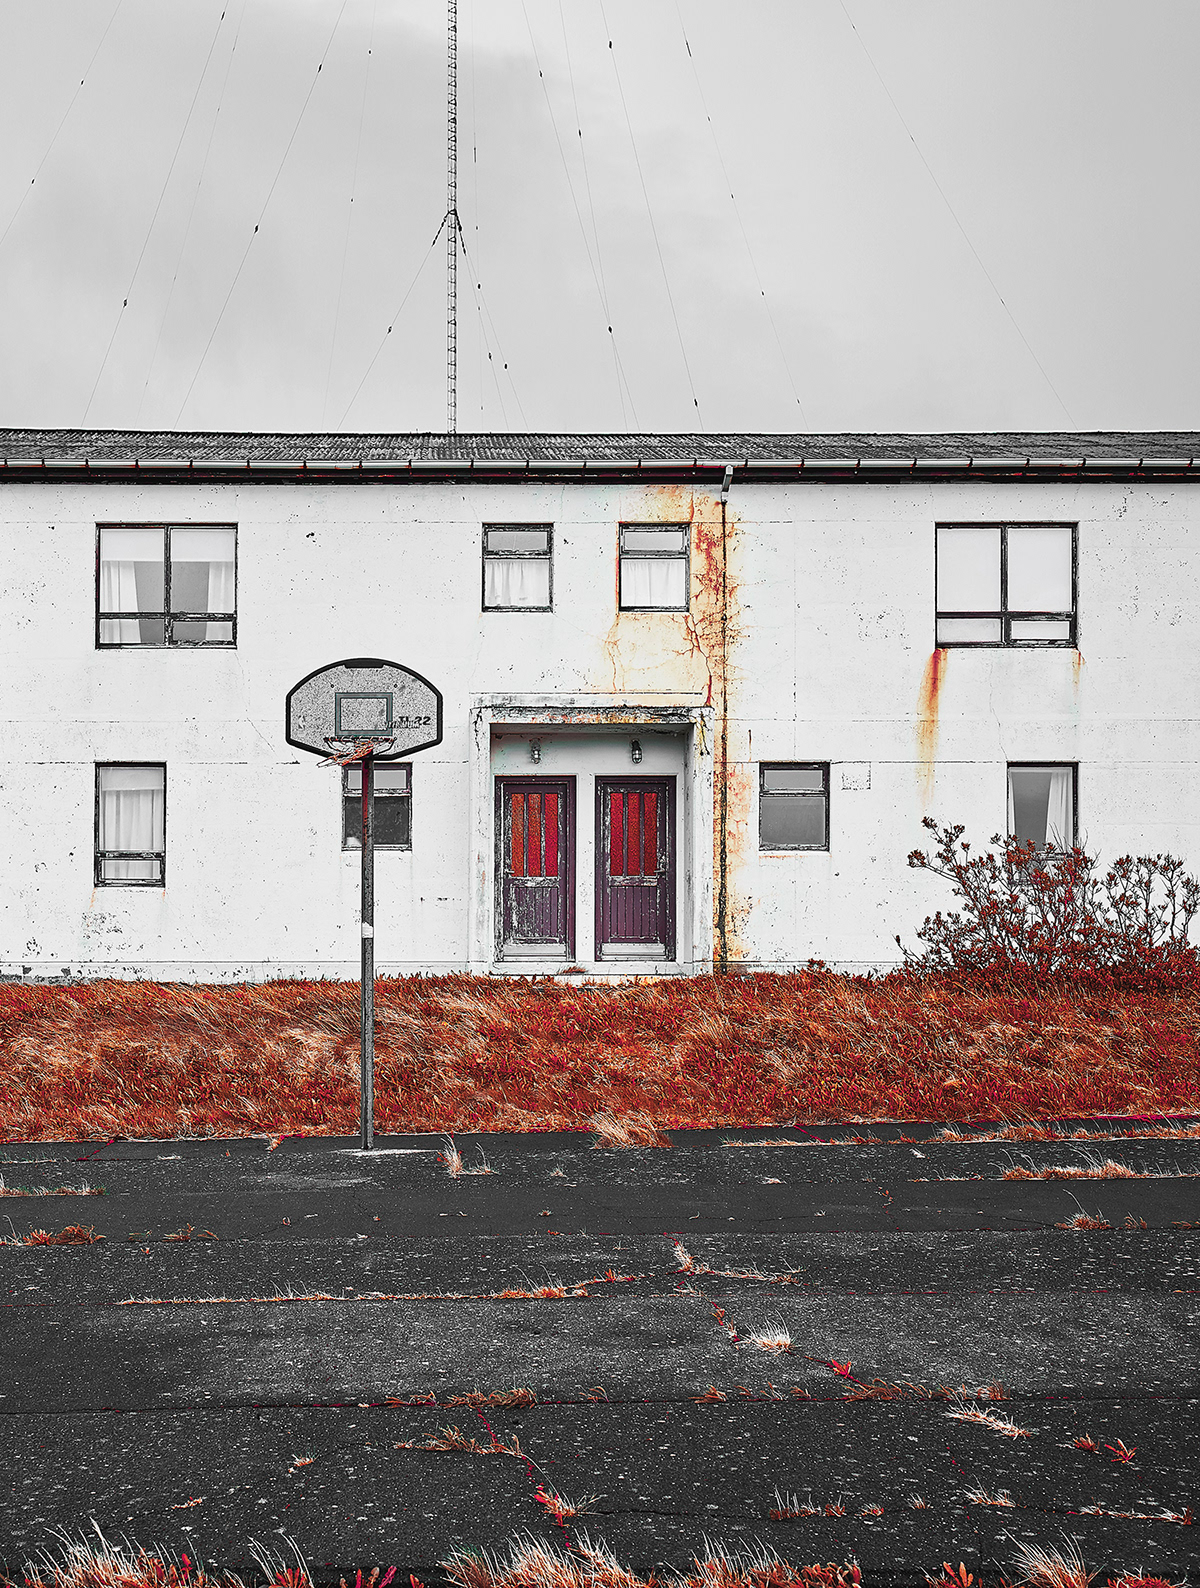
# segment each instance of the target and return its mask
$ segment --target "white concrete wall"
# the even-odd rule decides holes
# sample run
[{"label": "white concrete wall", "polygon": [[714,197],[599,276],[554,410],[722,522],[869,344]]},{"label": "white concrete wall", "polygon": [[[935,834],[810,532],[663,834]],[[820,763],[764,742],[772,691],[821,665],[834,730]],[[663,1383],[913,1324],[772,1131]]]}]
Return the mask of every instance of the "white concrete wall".
[{"label": "white concrete wall", "polygon": [[[678,486],[9,485],[0,490],[0,611],[6,755],[0,769],[0,969],[200,977],[357,973],[358,856],[340,852],[339,776],[284,744],[283,700],[289,686],[317,666],[346,655],[381,654],[425,672],[445,693],[445,742],[414,758],[412,852],[378,856],[377,953],[381,971],[481,967],[471,948],[480,884],[471,789],[473,706],[514,697],[533,709],[567,698],[620,705],[636,721],[660,704],[719,709],[721,676],[713,555],[719,512],[711,494]],[[1078,761],[1080,832],[1103,856],[1170,849],[1199,871],[1197,718],[1200,494],[1181,484],[735,485],[730,501],[730,957],[754,963],[889,962],[929,909],[950,904],[948,889],[905,868],[924,813],[966,823],[977,842],[1004,827],[1007,760]],[[1079,651],[945,652],[935,713],[926,683],[933,642],[934,522],[1024,520],[1079,522]],[[237,523],[239,640],[237,651],[95,650],[95,531],[97,522]],[[167,762],[167,889],[92,888],[94,763],[142,759]],[[622,520],[695,521],[691,615],[616,613],[616,525]],[[791,759],[833,762],[830,852],[767,854],[757,850],[757,763]],[[555,609],[552,614],[480,612],[482,522],[543,521],[555,524]],[[703,965],[712,944],[691,943],[690,960]]]}]

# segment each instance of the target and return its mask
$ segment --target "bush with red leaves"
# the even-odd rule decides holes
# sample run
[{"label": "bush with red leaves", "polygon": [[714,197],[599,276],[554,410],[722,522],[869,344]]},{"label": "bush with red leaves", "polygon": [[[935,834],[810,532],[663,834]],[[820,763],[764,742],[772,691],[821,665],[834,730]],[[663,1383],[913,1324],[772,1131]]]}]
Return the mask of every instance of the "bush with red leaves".
[{"label": "bush with red leaves", "polygon": [[1200,907],[1200,882],[1185,872],[1181,861],[1169,855],[1122,856],[1103,877],[1097,874],[1098,860],[1078,846],[1063,851],[993,834],[990,849],[973,855],[962,825],[942,827],[930,816],[923,823],[937,842],[931,855],[916,849],[908,855],[908,866],[948,879],[963,908],[926,918],[916,937],[925,945],[923,955],[902,948],[908,968],[960,972],[1028,970],[1038,975],[1111,971],[1123,976],[1194,975],[1200,967],[1200,956],[1189,940],[1189,929]]}]

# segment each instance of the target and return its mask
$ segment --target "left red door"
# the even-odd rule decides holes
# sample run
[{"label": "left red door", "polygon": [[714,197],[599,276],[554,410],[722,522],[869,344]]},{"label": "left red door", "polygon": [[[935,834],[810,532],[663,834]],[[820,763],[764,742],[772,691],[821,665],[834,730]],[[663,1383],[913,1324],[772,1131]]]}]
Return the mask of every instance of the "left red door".
[{"label": "left red door", "polygon": [[497,954],[500,959],[571,959],[574,955],[574,779],[526,779],[500,778],[496,779],[497,869]]}]

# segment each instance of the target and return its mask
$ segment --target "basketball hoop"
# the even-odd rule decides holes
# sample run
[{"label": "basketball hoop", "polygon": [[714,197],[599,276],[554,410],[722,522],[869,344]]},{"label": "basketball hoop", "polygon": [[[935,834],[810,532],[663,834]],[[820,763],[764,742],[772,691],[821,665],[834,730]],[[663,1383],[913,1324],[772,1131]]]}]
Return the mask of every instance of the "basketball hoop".
[{"label": "basketball hoop", "polygon": [[328,753],[320,765],[333,764],[346,766],[375,754],[387,756],[395,744],[395,736],[348,737],[326,736],[324,740]]}]

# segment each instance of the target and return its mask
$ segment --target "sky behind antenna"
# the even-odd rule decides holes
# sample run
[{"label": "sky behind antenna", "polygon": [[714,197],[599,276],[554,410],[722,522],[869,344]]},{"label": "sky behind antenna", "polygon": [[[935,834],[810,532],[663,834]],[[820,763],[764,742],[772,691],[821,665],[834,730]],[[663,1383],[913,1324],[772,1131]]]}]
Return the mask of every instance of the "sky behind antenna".
[{"label": "sky behind antenna", "polygon": [[[1007,5],[821,0],[729,8],[711,1],[459,0],[459,203],[467,254],[459,265],[459,430],[1183,428],[1200,424],[1194,372],[1200,351],[1193,277],[1200,227],[1186,181],[1200,113],[1189,70],[1200,42],[1200,12],[1179,0],[1137,10],[1113,3]],[[146,0],[60,0],[54,7],[6,7],[6,91],[0,103],[0,286],[10,310],[0,325],[0,424],[153,428],[435,430],[445,427],[445,250],[433,241],[445,208],[445,5],[429,0],[230,0],[166,8]]]}]

